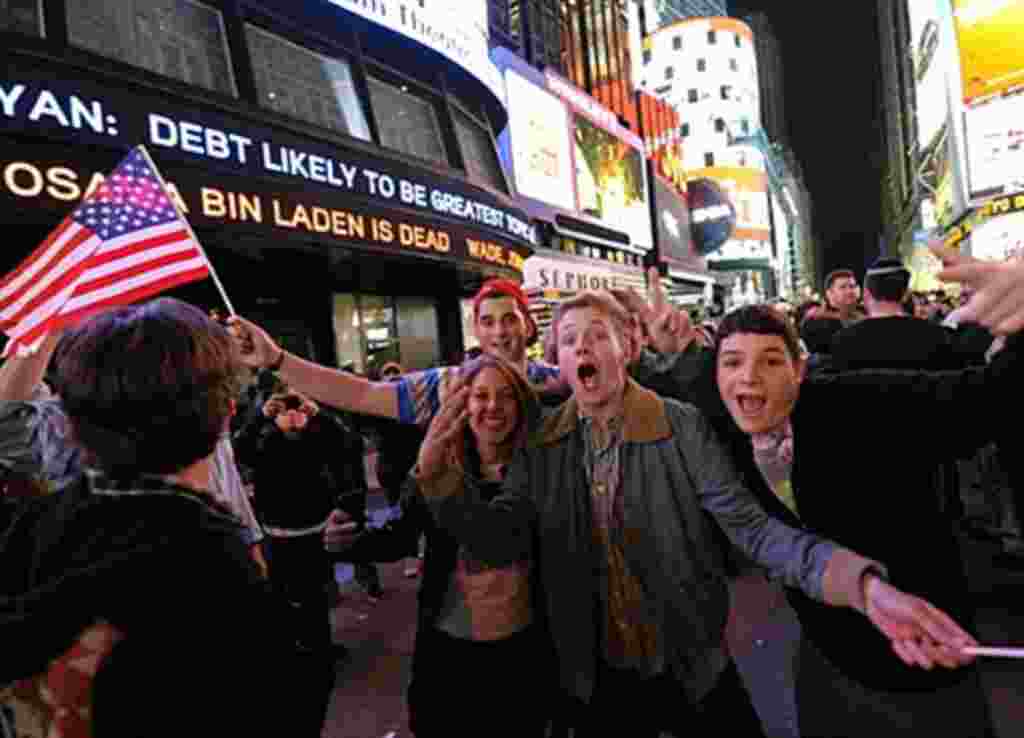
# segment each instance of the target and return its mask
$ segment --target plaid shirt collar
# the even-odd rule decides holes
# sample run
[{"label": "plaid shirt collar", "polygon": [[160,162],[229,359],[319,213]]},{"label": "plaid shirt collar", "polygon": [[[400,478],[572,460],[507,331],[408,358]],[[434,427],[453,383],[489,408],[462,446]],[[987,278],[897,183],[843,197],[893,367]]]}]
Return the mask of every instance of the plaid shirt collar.
[{"label": "plaid shirt collar", "polygon": [[190,500],[208,507],[216,513],[237,520],[233,512],[214,497],[212,493],[181,485],[163,476],[151,474],[140,474],[124,478],[115,478],[95,468],[86,468],[84,472],[90,493],[97,496],[112,497],[177,497]]}]

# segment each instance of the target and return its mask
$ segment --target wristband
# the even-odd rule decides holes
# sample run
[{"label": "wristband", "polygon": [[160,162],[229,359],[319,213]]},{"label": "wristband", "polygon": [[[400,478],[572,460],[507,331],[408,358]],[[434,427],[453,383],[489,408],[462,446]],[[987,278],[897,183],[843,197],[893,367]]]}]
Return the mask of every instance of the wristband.
[{"label": "wristband", "polygon": [[284,362],[286,351],[281,347],[280,352],[275,360],[265,367],[268,370],[272,372],[279,372]]}]

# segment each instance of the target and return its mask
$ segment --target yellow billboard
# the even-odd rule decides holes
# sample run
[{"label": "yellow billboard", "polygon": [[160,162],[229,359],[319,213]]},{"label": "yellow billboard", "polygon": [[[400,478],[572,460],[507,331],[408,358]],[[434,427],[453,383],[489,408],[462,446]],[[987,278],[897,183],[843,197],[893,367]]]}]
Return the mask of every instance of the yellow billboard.
[{"label": "yellow billboard", "polygon": [[1019,42],[1024,29],[1024,0],[953,0],[954,17],[960,53],[964,102],[968,104],[1024,86],[1024,46]]}]

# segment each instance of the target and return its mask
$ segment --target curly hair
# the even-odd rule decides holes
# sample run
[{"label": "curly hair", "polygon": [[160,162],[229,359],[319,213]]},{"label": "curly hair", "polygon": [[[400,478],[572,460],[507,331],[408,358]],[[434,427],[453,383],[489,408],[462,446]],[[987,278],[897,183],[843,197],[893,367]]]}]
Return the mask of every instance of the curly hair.
[{"label": "curly hair", "polygon": [[241,370],[226,329],[198,309],[176,299],[162,298],[141,304],[115,308],[92,317],[64,332],[54,357],[58,389],[74,435],[90,464],[119,475],[176,473],[212,453],[232,411],[234,399],[238,396]]}]

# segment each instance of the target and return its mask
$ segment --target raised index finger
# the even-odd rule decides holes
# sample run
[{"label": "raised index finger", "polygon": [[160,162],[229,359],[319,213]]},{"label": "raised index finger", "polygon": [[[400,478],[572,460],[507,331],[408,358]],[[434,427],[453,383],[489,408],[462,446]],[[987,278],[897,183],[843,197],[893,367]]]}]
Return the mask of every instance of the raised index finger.
[{"label": "raised index finger", "polygon": [[649,301],[653,310],[655,315],[660,315],[664,310],[667,304],[667,298],[657,268],[652,266],[648,270],[647,274],[648,278],[648,287]]}]

